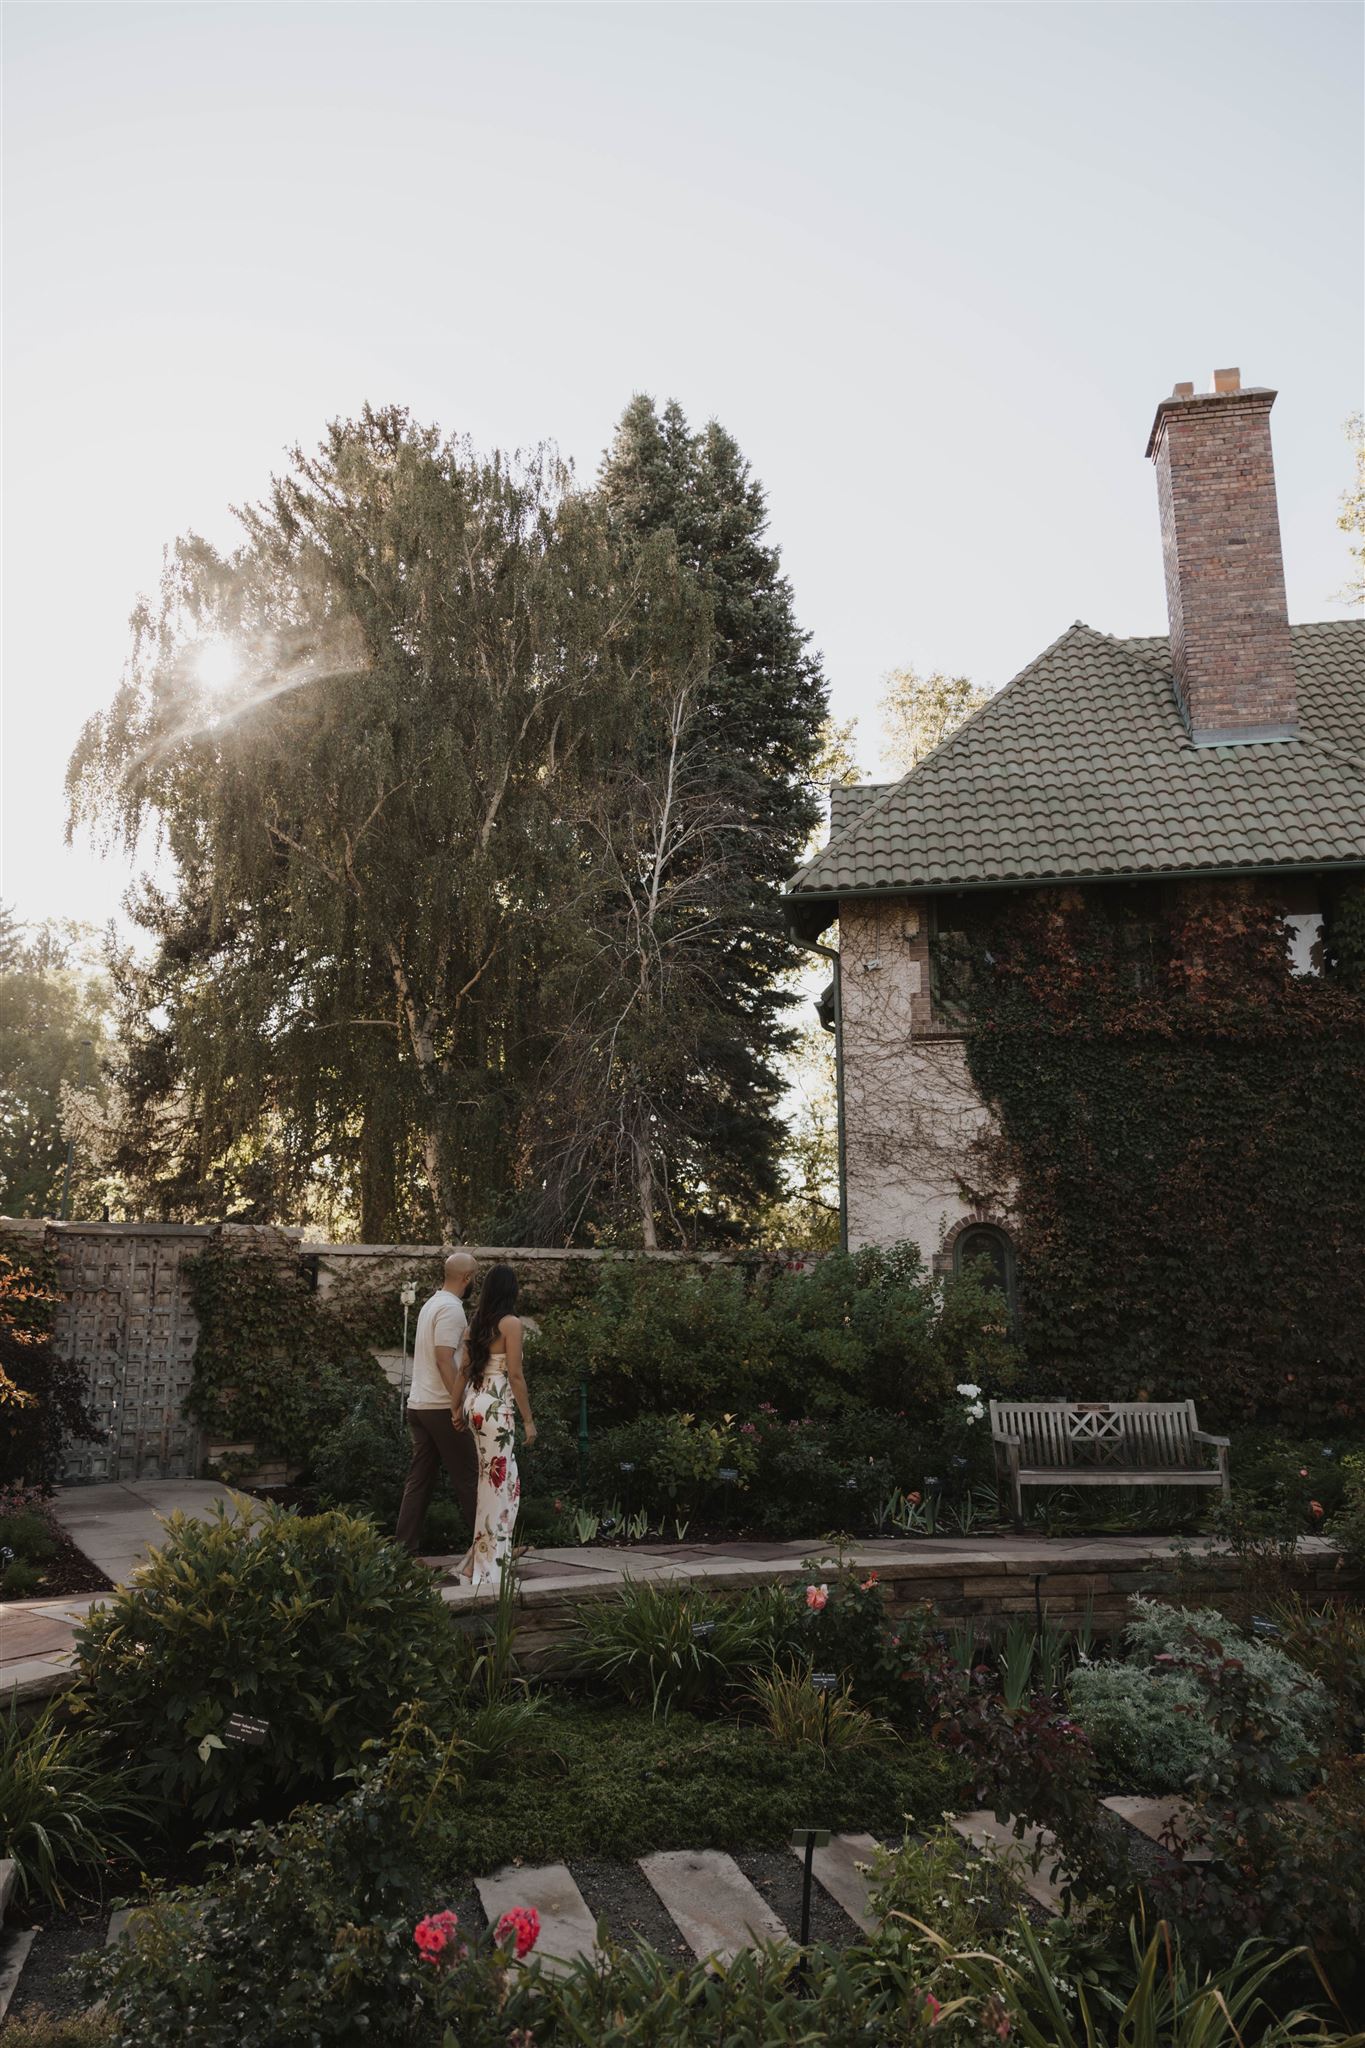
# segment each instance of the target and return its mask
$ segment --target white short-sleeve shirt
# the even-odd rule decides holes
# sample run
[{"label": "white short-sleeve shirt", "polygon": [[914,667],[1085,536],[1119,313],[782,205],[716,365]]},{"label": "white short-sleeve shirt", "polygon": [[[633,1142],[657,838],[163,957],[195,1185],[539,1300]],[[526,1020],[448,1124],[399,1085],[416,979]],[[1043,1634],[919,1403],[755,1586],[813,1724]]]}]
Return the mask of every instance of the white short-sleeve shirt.
[{"label": "white short-sleeve shirt", "polygon": [[412,1376],[407,1406],[421,1409],[450,1408],[450,1397],[437,1368],[436,1351],[438,1345],[451,1347],[458,1356],[467,1326],[462,1299],[443,1287],[435,1292],[424,1304],[418,1315],[414,1345]]}]

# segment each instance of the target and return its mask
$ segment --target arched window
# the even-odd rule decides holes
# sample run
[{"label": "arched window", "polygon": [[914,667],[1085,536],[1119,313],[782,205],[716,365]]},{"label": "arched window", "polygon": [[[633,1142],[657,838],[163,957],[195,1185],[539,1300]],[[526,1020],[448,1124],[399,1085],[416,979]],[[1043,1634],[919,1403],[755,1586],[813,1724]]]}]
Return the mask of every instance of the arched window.
[{"label": "arched window", "polygon": [[953,1246],[953,1265],[955,1274],[961,1274],[974,1264],[985,1263],[991,1279],[1004,1295],[1007,1303],[1011,1327],[1015,1324],[1017,1311],[1017,1293],[1014,1249],[1008,1234],[998,1226],[987,1224],[971,1224],[959,1234]]}]

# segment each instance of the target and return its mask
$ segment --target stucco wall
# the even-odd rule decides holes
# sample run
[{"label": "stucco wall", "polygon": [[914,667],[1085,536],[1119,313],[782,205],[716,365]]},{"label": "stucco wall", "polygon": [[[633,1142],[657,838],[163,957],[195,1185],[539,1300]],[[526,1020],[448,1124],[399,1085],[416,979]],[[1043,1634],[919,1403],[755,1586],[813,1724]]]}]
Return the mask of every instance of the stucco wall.
[{"label": "stucco wall", "polygon": [[968,1077],[962,1040],[934,1016],[931,1005],[927,914],[920,901],[904,899],[888,902],[848,900],[840,905],[846,1179],[850,1246],[914,1240],[929,1261],[937,1255],[954,1225],[971,1217],[1001,1214],[1000,1191],[992,1187],[975,1143],[987,1127],[987,1115]]}]

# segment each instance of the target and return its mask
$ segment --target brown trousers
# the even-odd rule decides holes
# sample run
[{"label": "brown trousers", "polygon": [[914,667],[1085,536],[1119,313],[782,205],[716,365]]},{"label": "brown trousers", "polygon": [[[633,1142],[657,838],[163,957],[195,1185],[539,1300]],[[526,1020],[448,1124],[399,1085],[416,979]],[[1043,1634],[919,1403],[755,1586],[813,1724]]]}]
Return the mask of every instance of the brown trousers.
[{"label": "brown trousers", "polygon": [[425,1516],[442,1464],[450,1477],[459,1508],[472,1533],[475,1521],[479,1478],[478,1452],[469,1429],[455,1430],[449,1408],[408,1408],[407,1419],[413,1448],[397,1522],[396,1541],[415,1556],[420,1550]]}]

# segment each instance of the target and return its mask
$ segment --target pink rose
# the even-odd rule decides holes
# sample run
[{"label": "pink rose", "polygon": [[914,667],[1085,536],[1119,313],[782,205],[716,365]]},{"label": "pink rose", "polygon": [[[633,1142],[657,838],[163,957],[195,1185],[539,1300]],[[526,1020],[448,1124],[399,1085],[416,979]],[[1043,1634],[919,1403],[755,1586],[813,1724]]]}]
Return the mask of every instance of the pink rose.
[{"label": "pink rose", "polygon": [[865,1580],[860,1583],[859,1590],[866,1592],[870,1590],[878,1584],[878,1574],[874,1569]]},{"label": "pink rose", "polygon": [[1305,1477],[1309,1476],[1308,1468],[1304,1467],[1305,1468],[1299,1468],[1299,1477]]},{"label": "pink rose", "polygon": [[914,1506],[918,1506],[921,1502],[922,1496],[920,1492],[916,1491],[910,1493],[907,1497],[908,1502]]},{"label": "pink rose", "polygon": [[925,2010],[929,2017],[931,2024],[937,2024],[942,2010],[941,2002],[931,1993],[925,1993]]},{"label": "pink rose", "polygon": [[1309,1511],[1315,1520],[1321,1520],[1325,1512],[1323,1505],[1318,1501],[1314,1499],[1309,1501]]},{"label": "pink rose", "polygon": [[822,1611],[828,1603],[828,1586],[811,1584],[807,1586],[805,1598],[807,1607],[810,1611],[818,1613]]},{"label": "pink rose", "polygon": [[509,1910],[500,1919],[495,1929],[495,1941],[499,1946],[510,1938],[515,1938],[515,1953],[518,1960],[525,1957],[536,1944],[540,1931],[539,1915],[534,1908],[521,1907]]}]

